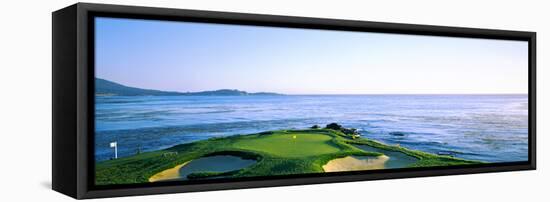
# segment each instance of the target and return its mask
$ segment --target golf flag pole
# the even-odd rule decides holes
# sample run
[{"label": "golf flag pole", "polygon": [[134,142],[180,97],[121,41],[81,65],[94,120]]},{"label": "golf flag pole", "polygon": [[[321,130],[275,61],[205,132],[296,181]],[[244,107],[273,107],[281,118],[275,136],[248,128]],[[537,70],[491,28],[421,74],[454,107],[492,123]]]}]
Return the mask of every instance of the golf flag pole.
[{"label": "golf flag pole", "polygon": [[116,142],[111,142],[110,145],[111,148],[114,148],[114,159],[117,159],[118,155],[117,154],[117,142],[115,141]]}]

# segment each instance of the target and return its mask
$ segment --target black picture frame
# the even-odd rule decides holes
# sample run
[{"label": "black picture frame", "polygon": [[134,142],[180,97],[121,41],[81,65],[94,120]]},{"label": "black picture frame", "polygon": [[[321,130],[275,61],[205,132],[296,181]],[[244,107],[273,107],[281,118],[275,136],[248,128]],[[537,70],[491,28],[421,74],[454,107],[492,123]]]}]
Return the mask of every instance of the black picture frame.
[{"label": "black picture frame", "polygon": [[[104,197],[187,192],[309,184],[433,176],[527,170],[536,170],[536,32],[531,32],[453,27],[389,23],[297,17],[174,9],[82,3],[78,3],[54,12],[52,16],[52,76],[52,108],[53,112],[52,131],[52,189],[78,199]],[[143,19],[153,19],[175,21],[198,22],[317,29],[422,35],[527,41],[529,50],[528,91],[529,153],[527,162],[495,163],[479,165],[381,170],[338,173],[311,174],[270,177],[257,177],[234,180],[206,180],[198,182],[175,182],[98,186],[94,185],[94,24],[95,16]]]}]

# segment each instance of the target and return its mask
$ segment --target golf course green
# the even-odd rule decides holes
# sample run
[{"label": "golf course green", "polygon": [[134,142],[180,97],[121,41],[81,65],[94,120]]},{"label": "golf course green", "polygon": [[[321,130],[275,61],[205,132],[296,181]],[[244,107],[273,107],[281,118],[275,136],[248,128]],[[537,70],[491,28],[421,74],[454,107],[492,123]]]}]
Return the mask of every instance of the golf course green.
[{"label": "golf course green", "polygon": [[143,183],[174,180],[195,180],[215,178],[238,178],[258,176],[269,176],[348,171],[360,170],[444,166],[468,164],[477,164],[482,162],[465,160],[447,156],[441,156],[394,145],[388,145],[358,136],[356,132],[351,133],[349,129],[341,128],[318,128],[302,130],[285,130],[271,131],[254,134],[229,136],[182,144],[162,150],[138,154],[133,156],[99,162],[96,163],[96,185]]},{"label": "golf course green", "polygon": [[268,135],[255,137],[253,136],[241,138],[241,140],[237,141],[233,146],[240,149],[254,151],[261,151],[277,157],[285,157],[294,158],[314,156],[333,153],[337,153],[341,149],[336,145],[331,143],[332,137],[329,135],[321,133],[303,132],[304,133],[299,132],[289,133],[279,132],[275,135]]}]

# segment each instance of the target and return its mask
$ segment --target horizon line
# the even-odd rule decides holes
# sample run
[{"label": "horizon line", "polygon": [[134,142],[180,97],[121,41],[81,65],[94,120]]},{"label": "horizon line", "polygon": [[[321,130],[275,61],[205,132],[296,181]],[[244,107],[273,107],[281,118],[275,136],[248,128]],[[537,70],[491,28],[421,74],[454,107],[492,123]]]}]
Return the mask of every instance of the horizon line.
[{"label": "horizon line", "polygon": [[288,94],[276,93],[278,94],[290,96],[298,96],[305,95],[309,96],[314,95],[321,95],[319,96],[328,95],[528,95],[528,93],[370,93],[350,94]]},{"label": "horizon line", "polygon": [[269,91],[258,91],[254,92],[236,88],[224,88],[209,90],[192,91],[166,90],[157,89],[145,87],[136,87],[124,84],[114,81],[102,78],[97,77],[93,76],[97,79],[101,79],[122,85],[126,87],[137,88],[148,90],[155,90],[167,92],[172,92],[185,94],[186,93],[191,93],[212,91],[225,90],[231,90],[242,91],[253,94],[256,93],[270,93],[287,96],[320,96],[343,95],[350,95],[348,96],[355,95],[528,95],[528,92],[524,93],[519,93],[515,92],[511,93],[337,93],[333,94],[329,93],[289,93],[291,94]]}]

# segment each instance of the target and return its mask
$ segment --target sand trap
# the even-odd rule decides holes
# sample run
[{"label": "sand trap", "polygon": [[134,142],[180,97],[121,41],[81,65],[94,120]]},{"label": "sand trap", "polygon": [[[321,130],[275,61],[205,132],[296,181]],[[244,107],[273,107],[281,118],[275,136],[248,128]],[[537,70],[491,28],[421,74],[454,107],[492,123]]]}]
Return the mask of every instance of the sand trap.
[{"label": "sand trap", "polygon": [[323,168],[325,172],[332,172],[353,171],[368,170],[381,169],[385,169],[385,164],[389,159],[389,157],[384,155],[375,157],[369,156],[349,156],[342,158],[334,159],[328,162]]},{"label": "sand trap", "polygon": [[399,151],[394,151],[386,150],[366,145],[353,144],[353,146],[368,152],[374,152],[381,153],[389,157],[389,159],[385,164],[385,169],[402,168],[403,168],[407,167],[417,162],[419,159],[416,158]]},{"label": "sand trap", "polygon": [[190,162],[191,161],[187,161],[187,162],[178,165],[174,167],[163,171],[156,174],[149,178],[149,182],[163,181],[170,180],[180,179],[180,174],[179,172],[181,168]]}]

